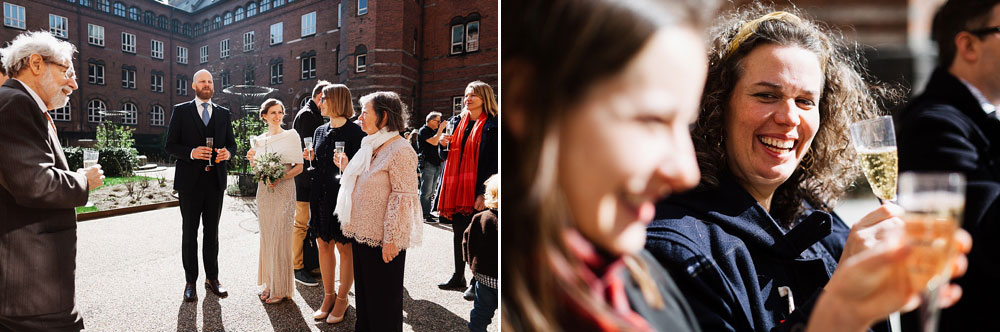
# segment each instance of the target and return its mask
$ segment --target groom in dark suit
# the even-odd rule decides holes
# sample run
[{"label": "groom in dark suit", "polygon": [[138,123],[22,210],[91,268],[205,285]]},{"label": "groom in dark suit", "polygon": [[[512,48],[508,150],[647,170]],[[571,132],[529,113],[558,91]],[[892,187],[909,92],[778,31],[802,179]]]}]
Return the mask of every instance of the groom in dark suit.
[{"label": "groom in dark suit", "polygon": [[57,136],[56,129],[46,111],[64,106],[77,86],[71,58],[76,49],[69,43],[57,39],[47,32],[30,32],[17,36],[0,54],[6,60],[3,65],[11,76],[0,88],[0,121],[3,125],[0,135],[0,194],[0,331],[79,331],[85,326],[75,307],[76,219],[75,207],[84,205],[88,199],[88,190],[102,185],[103,177],[99,165],[78,172],[70,170]]},{"label": "groom in dark suit", "polygon": [[[184,292],[184,301],[197,301],[196,283],[199,272],[197,257],[197,234],[200,221],[203,225],[203,257],[206,275],[205,287],[221,298],[229,294],[218,281],[218,228],[227,176],[227,162],[230,158],[231,152],[237,150],[229,110],[211,102],[214,91],[212,75],[204,69],[195,73],[191,87],[196,93],[196,99],[174,106],[167,133],[166,150],[177,159],[175,172],[174,189],[178,192],[183,222],[182,231],[182,258],[187,283]],[[213,147],[206,146],[206,137],[214,137]]]}]

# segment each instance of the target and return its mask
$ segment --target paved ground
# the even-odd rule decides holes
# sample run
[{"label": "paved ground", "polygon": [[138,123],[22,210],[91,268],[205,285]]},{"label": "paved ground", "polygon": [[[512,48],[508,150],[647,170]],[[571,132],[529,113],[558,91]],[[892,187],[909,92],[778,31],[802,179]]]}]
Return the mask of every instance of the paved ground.
[{"label": "paved ground", "polygon": [[[323,286],[309,287],[296,284],[297,291],[293,300],[274,305],[265,305],[256,296],[260,289],[256,286],[259,243],[257,221],[251,199],[227,198],[220,226],[220,279],[230,292],[229,298],[220,299],[207,293],[201,284],[204,278],[203,271],[198,286],[199,302],[183,303],[184,277],[180,254],[181,236],[181,217],[178,207],[83,222],[79,223],[76,290],[77,307],[83,316],[88,331],[352,331],[355,317],[353,289],[350,295],[350,305],[345,322],[334,325],[316,322],[310,317],[322,302]],[[451,225],[424,224],[424,244],[407,252],[404,300],[404,331],[465,331],[472,303],[462,299],[460,291],[440,291],[435,285],[447,279],[451,270]],[[488,330],[498,331],[498,314]]]}]

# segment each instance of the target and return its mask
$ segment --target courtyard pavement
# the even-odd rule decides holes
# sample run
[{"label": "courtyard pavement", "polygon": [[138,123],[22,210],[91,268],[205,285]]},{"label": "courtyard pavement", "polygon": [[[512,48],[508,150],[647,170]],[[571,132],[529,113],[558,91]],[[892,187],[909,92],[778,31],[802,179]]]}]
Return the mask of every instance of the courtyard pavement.
[{"label": "courtyard pavement", "polygon": [[[267,306],[258,299],[257,275],[259,244],[258,226],[253,198],[237,198],[226,196],[219,228],[220,251],[219,256],[220,280],[229,291],[229,297],[220,299],[203,288],[204,272],[199,253],[200,277],[197,288],[199,298],[197,302],[183,302],[184,276],[181,258],[181,215],[177,207],[94,220],[79,222],[76,276],[76,307],[83,317],[87,331],[353,331],[356,311],[353,288],[349,295],[350,304],[345,321],[334,325],[314,321],[310,315],[322,304],[323,286],[309,287],[297,283],[293,300]],[[450,225],[424,224],[424,244],[407,252],[403,299],[404,331],[468,331],[466,326],[473,302],[463,300],[461,291],[437,289],[436,284],[449,278],[452,268],[452,232]],[[499,309],[488,331],[498,331]],[[164,172],[172,177],[172,168]],[[466,278],[471,278],[471,273],[467,271]]]}]

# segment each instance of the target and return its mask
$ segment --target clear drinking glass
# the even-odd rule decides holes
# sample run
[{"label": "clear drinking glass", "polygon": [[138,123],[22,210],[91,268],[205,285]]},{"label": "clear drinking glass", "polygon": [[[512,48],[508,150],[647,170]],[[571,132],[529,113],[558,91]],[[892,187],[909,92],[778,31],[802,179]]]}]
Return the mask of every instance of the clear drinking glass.
[{"label": "clear drinking glass", "polygon": [[921,332],[933,332],[937,330],[940,309],[938,305],[938,295],[940,287],[950,279],[949,262],[954,253],[954,235],[960,225],[965,203],[965,177],[958,173],[920,173],[908,172],[901,175],[899,181],[899,204],[907,211],[903,218],[905,232],[904,241],[913,247],[913,251],[907,263],[912,287],[925,290],[921,294],[922,302],[919,309]]},{"label": "clear drinking glass", "polygon": [[[345,142],[343,141],[339,141],[335,142],[335,158],[338,158],[338,162],[341,155],[344,153],[345,149]],[[343,172],[342,168],[339,168],[338,173],[335,177],[336,179],[340,179],[342,176]]]},{"label": "clear drinking glass", "polygon": [[853,144],[860,158],[865,175],[874,193],[881,200],[895,201],[898,171],[898,161],[894,130],[891,116],[881,116],[875,118],[858,122],[850,125],[849,129],[851,134]]},{"label": "clear drinking glass", "polygon": [[[214,137],[206,137],[206,146],[214,149]],[[212,165],[213,167],[213,162],[211,156],[210,157],[208,163],[206,167],[206,172]]]},{"label": "clear drinking glass", "polygon": [[[307,137],[303,139],[306,151],[307,150],[308,151],[313,149],[313,138],[311,137]],[[309,167],[306,169],[309,171],[313,171],[315,168],[311,165],[311,161],[306,160],[309,164]]]},{"label": "clear drinking glass", "polygon": [[[85,170],[98,164],[99,155],[99,151],[90,149],[83,150],[83,169]],[[88,207],[92,207],[95,205],[89,199],[85,206]]]},{"label": "clear drinking glass", "polygon": [[[449,140],[450,140],[453,134],[455,127],[454,129],[454,124],[450,121],[449,121],[446,126],[445,131],[445,135],[449,136]],[[445,146],[443,150],[445,151],[449,151],[450,149],[451,141],[447,146]]]}]

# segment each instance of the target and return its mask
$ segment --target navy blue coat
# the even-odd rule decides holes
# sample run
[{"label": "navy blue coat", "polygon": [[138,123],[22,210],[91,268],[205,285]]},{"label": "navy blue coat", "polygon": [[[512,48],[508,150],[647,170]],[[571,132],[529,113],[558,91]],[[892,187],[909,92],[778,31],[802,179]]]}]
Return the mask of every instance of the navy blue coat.
[{"label": "navy blue coat", "polygon": [[[967,273],[955,282],[964,289],[962,298],[953,306],[942,311],[940,331],[1000,330],[1000,321],[986,318],[995,314],[996,302],[1000,295],[1000,204],[1000,121],[987,115],[967,87],[945,70],[938,69],[932,76],[923,94],[906,107],[899,117],[897,136],[900,171],[948,171],[964,173],[966,177],[966,203],[962,226],[973,235],[973,247],[968,256],[969,264]],[[911,321],[904,315],[904,331]]]},{"label": "navy blue coat", "polygon": [[[730,177],[725,177],[717,188],[698,190],[673,197],[657,204],[657,217],[648,227],[646,247],[671,274],[694,311],[703,331],[758,331],[791,330],[804,326],[819,294],[830,278],[842,253],[849,229],[837,215],[819,211],[811,211],[790,231],[784,230],[754,198]],[[791,289],[791,296],[782,296],[778,290],[784,287]]]}]

